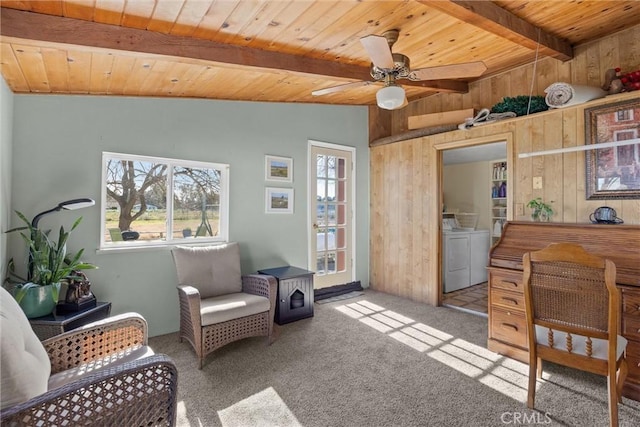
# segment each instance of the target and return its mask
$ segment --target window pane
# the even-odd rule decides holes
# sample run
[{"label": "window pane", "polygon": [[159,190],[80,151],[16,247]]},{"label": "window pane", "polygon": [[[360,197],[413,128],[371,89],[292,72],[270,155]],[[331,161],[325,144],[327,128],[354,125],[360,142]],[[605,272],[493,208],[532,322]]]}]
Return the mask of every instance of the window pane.
[{"label": "window pane", "polygon": [[339,272],[345,271],[346,267],[346,252],[344,251],[338,251],[337,254],[337,264],[336,271],[341,271]]},{"label": "window pane", "polygon": [[221,172],[215,169],[210,169],[175,167],[173,179],[173,219],[172,224],[173,238],[194,238],[219,235]]},{"label": "window pane", "polygon": [[319,255],[317,256],[316,265],[316,274],[324,274],[325,272],[325,259],[324,255]]},{"label": "window pane", "polygon": [[326,177],[326,157],[318,154],[317,159],[317,177]]},{"label": "window pane", "polygon": [[339,180],[337,184],[338,187],[336,200],[338,201],[345,202],[346,200],[346,193],[345,189],[346,181],[342,180]]},{"label": "window pane", "polygon": [[336,229],[334,228],[330,228],[326,230],[327,238],[327,249],[331,250],[335,250],[336,248]]},{"label": "window pane", "polygon": [[336,178],[336,162],[337,158],[333,156],[328,156],[327,159],[327,177],[332,178]]},{"label": "window pane", "polygon": [[327,204],[327,220],[328,220],[327,224],[330,225],[336,225],[336,205],[334,204]]},{"label": "window pane", "polygon": [[346,166],[345,158],[340,158],[336,161],[338,161],[338,178],[342,179],[346,178],[346,173],[345,164]]},{"label": "window pane", "polygon": [[344,227],[341,227],[337,229],[337,244],[339,248],[345,248],[346,242],[346,231]]},{"label": "window pane", "polygon": [[322,201],[326,200],[326,190],[327,192],[326,185],[326,180],[322,179],[317,179],[317,199],[318,201]]},{"label": "window pane", "polygon": [[138,241],[161,240],[166,239],[166,200],[167,164],[144,161],[110,159],[107,163],[106,192],[107,196],[105,222],[105,229],[108,233],[104,241],[125,243]]},{"label": "window pane", "polygon": [[226,241],[228,237],[228,192],[229,186],[228,165],[112,153],[103,153],[103,179],[102,220],[103,234],[100,247],[122,247],[163,245],[172,242],[186,243],[196,241]]},{"label": "window pane", "polygon": [[329,274],[337,272],[336,271],[336,252],[332,252],[327,254],[327,268],[326,272]]},{"label": "window pane", "polygon": [[329,201],[335,201],[336,199],[336,181],[330,180],[328,181],[327,182],[327,190],[326,199]]},{"label": "window pane", "polygon": [[340,204],[336,207],[338,208],[337,223],[339,225],[345,225],[346,223],[346,215],[345,213],[346,207],[344,204]]}]

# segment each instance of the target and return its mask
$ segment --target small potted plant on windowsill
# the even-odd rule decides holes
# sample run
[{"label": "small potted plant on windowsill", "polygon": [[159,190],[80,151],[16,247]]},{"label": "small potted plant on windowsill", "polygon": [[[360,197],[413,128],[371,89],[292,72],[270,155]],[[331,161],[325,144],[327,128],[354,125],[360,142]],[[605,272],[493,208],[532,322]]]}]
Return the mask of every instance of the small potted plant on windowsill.
[{"label": "small potted plant on windowsill", "polygon": [[[540,197],[536,197],[538,198],[533,199],[528,202],[527,207],[531,208],[532,212],[531,216],[533,221],[540,222],[548,222],[553,214],[554,212],[550,204],[546,203]],[[553,204],[553,201],[549,202]]]},{"label": "small potted plant on windowsill", "polygon": [[80,260],[84,249],[80,249],[76,254],[67,254],[66,244],[70,234],[81,222],[82,216],[76,220],[69,231],[65,231],[64,227],[60,227],[57,243],[49,238],[49,232],[33,226],[31,222],[21,213],[16,210],[16,214],[27,225],[6,231],[7,233],[19,231],[22,238],[28,247],[27,277],[23,277],[17,273],[14,258],[10,259],[7,267],[8,275],[4,282],[14,285],[13,294],[19,304],[25,312],[28,318],[40,317],[51,313],[57,304],[61,283],[64,279],[74,278],[75,271],[98,268],[94,265]]}]

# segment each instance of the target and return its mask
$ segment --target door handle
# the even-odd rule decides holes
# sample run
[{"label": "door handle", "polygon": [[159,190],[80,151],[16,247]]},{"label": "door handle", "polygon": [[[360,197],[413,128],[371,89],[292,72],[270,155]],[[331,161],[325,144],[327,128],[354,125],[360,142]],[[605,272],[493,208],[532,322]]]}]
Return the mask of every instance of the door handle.
[{"label": "door handle", "polygon": [[318,225],[315,223],[311,226],[315,229],[318,229]]}]

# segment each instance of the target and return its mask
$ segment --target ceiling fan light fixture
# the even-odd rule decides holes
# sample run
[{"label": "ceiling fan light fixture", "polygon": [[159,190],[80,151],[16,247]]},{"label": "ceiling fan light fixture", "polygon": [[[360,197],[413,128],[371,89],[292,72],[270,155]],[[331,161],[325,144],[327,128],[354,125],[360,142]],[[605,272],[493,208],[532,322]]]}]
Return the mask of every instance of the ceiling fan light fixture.
[{"label": "ceiling fan light fixture", "polygon": [[377,104],[380,108],[388,110],[393,110],[401,108],[405,105],[406,100],[406,96],[405,91],[401,86],[393,85],[382,87],[377,93],[376,96],[377,100]]}]

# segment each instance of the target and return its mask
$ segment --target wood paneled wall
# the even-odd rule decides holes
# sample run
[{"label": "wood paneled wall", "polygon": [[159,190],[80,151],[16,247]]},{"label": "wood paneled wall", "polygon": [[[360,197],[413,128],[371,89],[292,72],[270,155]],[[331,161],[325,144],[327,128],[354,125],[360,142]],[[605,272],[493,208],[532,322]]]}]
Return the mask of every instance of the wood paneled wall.
[{"label": "wood paneled wall", "polygon": [[[524,207],[529,200],[538,196],[552,203],[556,213],[551,219],[556,222],[585,223],[593,209],[603,205],[612,206],[627,224],[640,224],[640,200],[585,200],[585,153],[579,152],[518,159],[520,153],[584,145],[584,108],[629,99],[640,98],[640,91],[612,96],[573,107],[545,112],[461,131],[448,132],[371,148],[371,207],[370,286],[374,289],[434,305],[439,303],[441,291],[440,282],[441,258],[440,249],[441,149],[508,140],[509,182],[510,203],[507,214],[509,219],[529,220],[530,211]],[[640,26],[577,49],[576,59],[566,63],[539,61],[536,81],[541,90],[555,81],[597,85],[605,69],[620,65],[623,69],[640,68]],[[438,95],[436,106],[425,103],[419,111],[413,105],[409,115],[491,105],[503,97],[521,94],[510,89],[529,87],[523,82],[530,81],[531,69],[523,67],[510,73],[479,82],[468,95]],[[543,188],[534,190],[532,182],[537,175],[543,178]],[[611,54],[612,45],[617,45],[619,50]],[[515,215],[523,209],[525,215]]]}]

